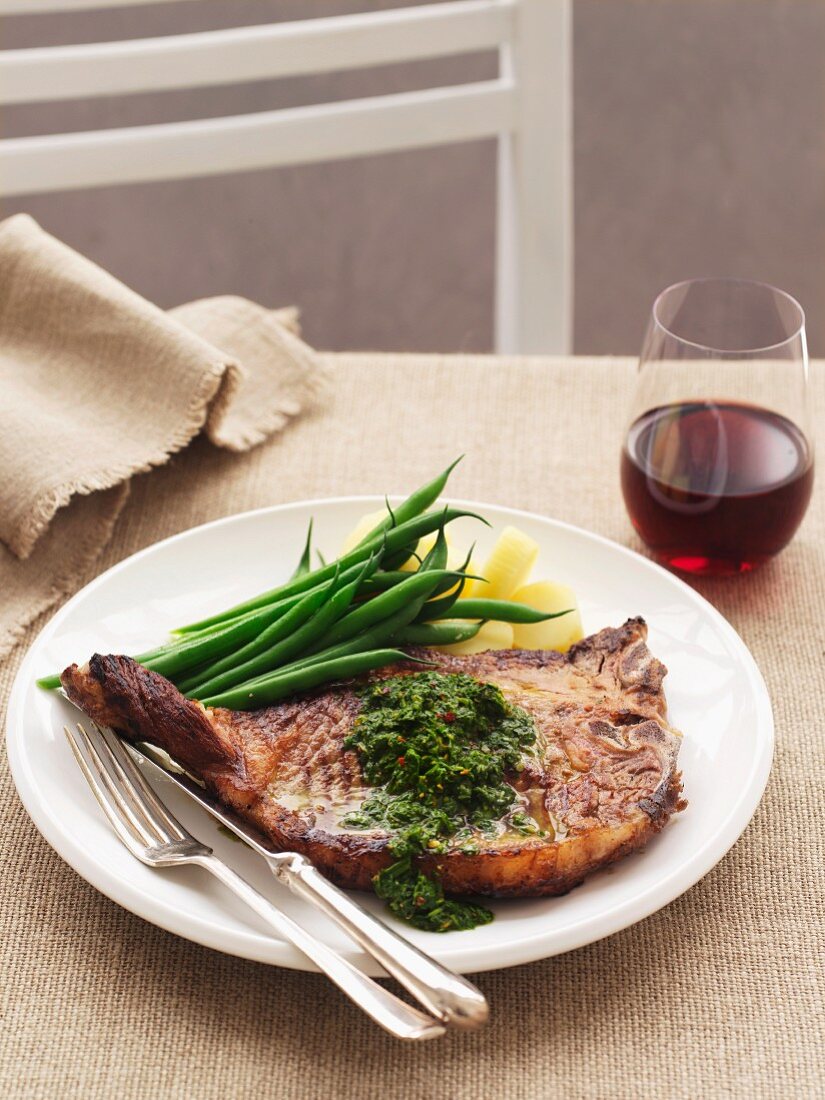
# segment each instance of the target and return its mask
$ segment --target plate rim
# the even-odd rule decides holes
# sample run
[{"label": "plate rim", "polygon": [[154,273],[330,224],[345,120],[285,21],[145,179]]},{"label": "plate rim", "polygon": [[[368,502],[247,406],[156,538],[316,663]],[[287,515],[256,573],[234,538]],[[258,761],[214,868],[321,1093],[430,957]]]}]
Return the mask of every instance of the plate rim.
[{"label": "plate rim", "polygon": [[[593,541],[660,574],[702,608],[739,651],[757,707],[757,748],[747,780],[721,827],[684,861],[641,893],[553,932],[553,944],[546,943],[546,931],[521,937],[513,944],[479,947],[452,946],[438,938],[432,947],[432,955],[463,973],[471,973],[505,968],[547,958],[597,942],[649,917],[692,888],[722,860],[741,837],[758,808],[769,779],[775,748],[775,723],[771,698],[758,664],[740,635],[720,611],[683,579],[647,557],[597,532],[536,512],[492,503],[449,497],[452,505],[473,510],[492,509],[509,517],[535,520]],[[379,504],[404,498],[400,495],[354,494],[290,501],[235,513],[199,524],[158,540],[113,564],[61,604],[33,639],[12,684],[6,715],[6,747],[13,782],[29,818],[55,853],[88,883],[112,901],[141,918],[189,941],[238,957],[291,969],[311,971],[316,969],[289,944],[253,930],[233,929],[229,945],[226,931],[195,913],[185,913],[90,858],[39,797],[27,757],[19,751],[13,730],[22,729],[25,690],[33,674],[29,670],[40,644],[82,599],[114,575],[161,548],[203,532],[255,517],[293,510],[345,504]],[[349,958],[367,972],[377,975],[383,972],[355,946]]]}]

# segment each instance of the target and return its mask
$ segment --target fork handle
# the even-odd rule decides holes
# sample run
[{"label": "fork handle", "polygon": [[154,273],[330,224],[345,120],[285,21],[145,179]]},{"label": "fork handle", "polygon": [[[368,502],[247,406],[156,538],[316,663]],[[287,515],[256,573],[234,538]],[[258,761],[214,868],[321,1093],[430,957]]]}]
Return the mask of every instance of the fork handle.
[{"label": "fork handle", "polygon": [[488,1005],[483,995],[476,986],[422,952],[326,879],[309,860],[296,852],[265,856],[275,876],[303,899],[317,906],[374,958],[412,995],[438,1018],[451,1025],[464,1028],[475,1028],[484,1023],[488,1015]]},{"label": "fork handle", "polygon": [[396,1037],[409,1040],[420,1040],[434,1038],[443,1034],[445,1029],[442,1024],[407,1004],[356,968],[345,958],[303,929],[240,876],[213,854],[203,854],[190,859],[214,875],[283,937],[291,942],[319,967],[345,994],[380,1026]]}]

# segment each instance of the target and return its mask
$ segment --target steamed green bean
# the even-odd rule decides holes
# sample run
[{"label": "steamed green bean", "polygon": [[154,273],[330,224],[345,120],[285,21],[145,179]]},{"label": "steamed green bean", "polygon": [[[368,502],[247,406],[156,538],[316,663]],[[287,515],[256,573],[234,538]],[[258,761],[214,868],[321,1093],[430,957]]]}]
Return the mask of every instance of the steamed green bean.
[{"label": "steamed green bean", "polygon": [[235,709],[248,709],[267,705],[287,697],[331,682],[353,678],[373,669],[402,660],[408,660],[408,655],[397,649],[381,649],[318,663],[294,670],[280,670],[272,676],[262,680],[253,687],[242,686],[213,697],[201,700],[205,706]]},{"label": "steamed green bean", "polygon": [[272,646],[243,662],[239,662],[220,674],[212,677],[200,684],[188,694],[198,697],[220,693],[245,682],[258,675],[271,672],[303,653],[318,639],[324,635],[328,628],[342,616],[351,603],[359,584],[359,578],[331,593],[322,606],[297,629]]},{"label": "steamed green bean", "polygon": [[551,613],[542,612],[527,605],[512,601],[478,598],[458,599],[446,612],[439,614],[436,618],[465,619],[479,619],[524,624],[538,623],[568,614],[572,609]]},{"label": "steamed green bean", "polygon": [[440,622],[412,623],[398,632],[393,638],[394,643],[401,645],[443,646],[466,641],[474,637],[480,630],[484,622],[466,622],[456,623],[444,621]]}]

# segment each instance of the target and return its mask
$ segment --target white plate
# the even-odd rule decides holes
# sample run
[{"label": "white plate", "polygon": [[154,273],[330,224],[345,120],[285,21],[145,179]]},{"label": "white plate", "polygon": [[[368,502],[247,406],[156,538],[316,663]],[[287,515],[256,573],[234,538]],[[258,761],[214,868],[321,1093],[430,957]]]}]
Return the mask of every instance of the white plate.
[{"label": "white plate", "polygon": [[[441,935],[405,930],[408,936],[454,969],[469,972],[527,962],[586,945],[648,916],[687,890],[712,868],[738,839],[754,812],[767,782],[773,750],[773,719],[767,691],[756,664],[738,635],[715,609],[679,579],[640,556],[591,533],[535,515],[479,504],[469,506],[489,518],[493,531],[467,519],[460,520],[483,554],[504,525],[516,522],[542,549],[534,575],[569,582],[580,596],[586,632],[641,614],[649,621],[651,650],[669,666],[666,688],[672,722],[685,733],[680,758],[688,806],[644,849],[561,898],[494,902],[495,922],[470,931]],[[8,752],[15,783],[28,812],[47,841],[81,875],[110,898],[149,921],[196,942],[246,958],[301,969],[312,968],[300,953],[276,938],[213,879],[197,868],[153,871],[130,857],[110,831],[72,757],[61,728],[78,716],[62,698],[36,688],[34,678],[86,659],[93,652],[138,652],[161,641],[167,629],[241,600],[287,578],[297,561],[310,515],[314,517],[316,545],[334,554],[359,516],[382,505],[378,498],[347,498],[290,504],[231,517],[188,531],[136,554],[97,578],[59,610],[35,641],[17,676],[8,711]],[[165,782],[161,794],[189,828],[298,920],[369,970],[367,959],[333,926],[278,885],[251,851],[219,834],[213,820]],[[362,895],[375,912],[384,912],[376,898]]]}]

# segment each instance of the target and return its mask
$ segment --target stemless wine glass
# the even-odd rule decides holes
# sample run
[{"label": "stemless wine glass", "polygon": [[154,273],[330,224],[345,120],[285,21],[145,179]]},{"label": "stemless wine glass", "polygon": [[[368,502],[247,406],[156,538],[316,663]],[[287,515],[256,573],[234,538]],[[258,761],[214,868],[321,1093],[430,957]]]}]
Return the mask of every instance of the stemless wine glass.
[{"label": "stemless wine glass", "polygon": [[737,279],[706,278],[682,282],[663,291],[655,301],[643,343],[630,422],[621,459],[622,490],[629,515],[638,533],[661,563],[689,573],[722,575],[751,570],[777,554],[793,537],[808,507],[813,485],[813,443],[809,425],[808,370],[803,308],[788,294],[766,285]]}]

